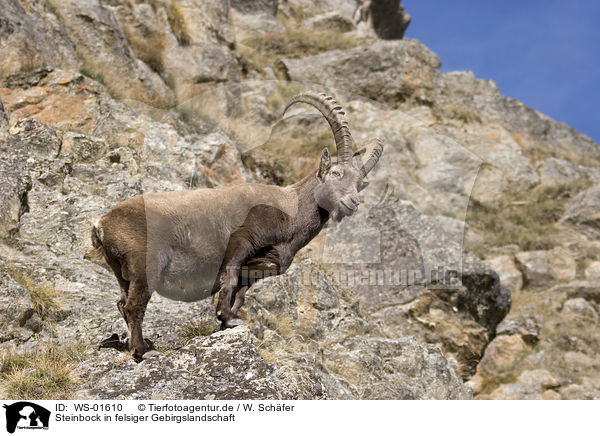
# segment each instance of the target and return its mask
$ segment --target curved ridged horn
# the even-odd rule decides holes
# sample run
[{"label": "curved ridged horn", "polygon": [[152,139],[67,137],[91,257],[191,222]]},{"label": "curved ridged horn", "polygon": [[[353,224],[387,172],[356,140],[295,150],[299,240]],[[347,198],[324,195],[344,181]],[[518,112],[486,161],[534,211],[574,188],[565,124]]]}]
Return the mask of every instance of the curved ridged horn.
[{"label": "curved ridged horn", "polygon": [[370,142],[375,142],[375,145],[369,156],[368,160],[363,164],[360,170],[363,178],[371,171],[378,161],[383,151],[383,144],[380,139],[376,138]]},{"label": "curved ridged horn", "polygon": [[300,102],[312,105],[321,112],[328,122],[332,130],[335,140],[338,159],[339,162],[349,162],[352,157],[353,140],[349,130],[344,111],[332,97],[322,93],[307,92],[294,96],[284,109],[282,116],[286,113],[290,106]]}]

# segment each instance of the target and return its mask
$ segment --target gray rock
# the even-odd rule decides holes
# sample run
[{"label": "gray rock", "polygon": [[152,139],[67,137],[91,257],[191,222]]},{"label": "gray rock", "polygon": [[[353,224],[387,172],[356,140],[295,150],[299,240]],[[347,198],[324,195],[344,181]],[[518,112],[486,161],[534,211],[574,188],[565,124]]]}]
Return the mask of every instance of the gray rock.
[{"label": "gray rock", "polygon": [[55,9],[71,40],[75,42],[75,49],[85,69],[100,81],[105,83],[117,97],[132,99],[156,107],[170,107],[174,102],[172,91],[166,86],[161,77],[149,68],[147,64],[135,58],[119,23],[111,8],[104,6],[96,0],[89,0],[82,2],[71,0],[54,0],[52,4]]},{"label": "gray rock", "polygon": [[538,167],[541,179],[541,185],[550,187],[567,186],[579,181],[587,176],[585,169],[570,162],[552,157],[545,160]]},{"label": "gray rock", "polygon": [[470,399],[471,393],[463,384],[455,369],[450,366],[437,346],[423,345],[411,337],[391,339],[383,338],[353,338],[324,352],[325,365],[352,384],[357,398],[364,399],[404,399],[408,400],[425,399]]},{"label": "gray rock", "polygon": [[353,0],[332,0],[325,2],[317,0],[287,0],[284,2],[279,2],[279,10],[286,16],[293,18],[299,24],[308,19],[315,16],[329,13],[336,12],[348,20],[352,20],[354,14],[357,9],[357,2]]},{"label": "gray rock", "polygon": [[258,38],[264,38],[268,35],[279,36],[283,37],[287,31],[284,25],[275,16],[265,12],[246,14],[239,12],[234,9],[231,14],[235,32],[236,40],[243,44],[249,39]]},{"label": "gray rock", "polygon": [[307,24],[315,30],[325,30],[343,32],[348,32],[355,29],[354,22],[337,11],[333,11],[326,13],[317,15],[308,20]]},{"label": "gray rock", "polygon": [[512,315],[508,315],[497,327],[496,332],[498,336],[503,335],[519,335],[527,345],[532,346],[539,342],[542,323],[538,317],[534,315],[524,315],[520,316]]},{"label": "gray rock", "polygon": [[497,272],[501,282],[504,286],[508,287],[512,292],[516,292],[522,289],[523,285],[523,277],[521,272],[516,266],[512,257],[507,255],[502,255],[500,256],[486,259],[486,263],[494,270]]},{"label": "gray rock", "polygon": [[432,102],[434,88],[439,76],[440,61],[437,56],[416,40],[402,40],[398,41],[379,41],[370,45],[343,50],[334,50],[321,54],[300,59],[281,59],[281,66],[290,80],[308,84],[317,84],[338,90],[338,94],[354,94],[394,105],[409,101],[423,103]]},{"label": "gray rock", "polygon": [[557,247],[551,250],[541,250],[517,253],[515,257],[524,276],[524,287],[538,288],[549,287],[554,281],[570,281],[575,279],[576,273],[576,264],[575,260],[569,251],[561,247]]},{"label": "gray rock", "polygon": [[32,187],[32,179],[37,173],[36,168],[42,167],[47,163],[47,159],[57,154],[60,148],[62,141],[60,134],[53,129],[33,119],[26,119],[18,122],[10,129],[10,135],[0,139],[0,192],[4,200],[0,206],[0,237],[15,235],[19,230],[22,216],[29,211],[28,195]]},{"label": "gray rock", "polygon": [[593,322],[598,321],[598,314],[596,310],[592,305],[592,304],[585,299],[580,297],[577,298],[569,299],[563,304],[562,309],[563,313],[570,314],[588,321]]},{"label": "gray rock", "polygon": [[113,350],[99,351],[89,360],[80,364],[78,368],[86,379],[90,380],[88,388],[78,392],[75,397],[81,399],[103,398],[108,399],[272,399],[320,398],[318,393],[298,390],[297,386],[283,384],[274,367],[268,364],[262,359],[253,345],[251,336],[246,328],[239,327],[194,340],[182,349],[153,357],[138,364],[131,360],[114,368],[114,362],[120,359],[120,353]]},{"label": "gray rock", "polygon": [[0,78],[25,70],[31,70],[36,68],[49,66],[71,68],[77,68],[79,64],[74,47],[58,19],[52,12],[47,3],[30,4],[26,6],[21,3],[10,0],[1,0],[0,7],[2,14],[2,24],[0,28],[0,38],[3,42],[0,48],[0,56],[2,63],[0,67]]},{"label": "gray rock", "polygon": [[488,345],[477,369],[477,373],[474,378],[483,377],[490,382],[495,384],[500,383],[505,383],[513,379],[515,373],[519,365],[528,352],[528,348],[521,336],[517,334],[511,335],[499,335]]},{"label": "gray rock", "polygon": [[592,261],[585,269],[585,278],[588,280],[593,280],[597,281],[600,280],[600,261]]},{"label": "gray rock", "polygon": [[597,385],[595,386],[583,385],[575,384],[571,384],[566,386],[561,387],[559,391],[562,398],[566,400],[596,400],[600,399],[600,390]]},{"label": "gray rock", "polygon": [[600,304],[600,287],[597,281],[579,280],[557,285],[552,288],[553,291],[567,294],[567,299],[579,298],[583,298],[596,304]]},{"label": "gray rock", "polygon": [[502,385],[497,389],[487,396],[481,396],[478,398],[487,399],[503,399],[508,400],[520,399],[539,400],[543,399],[542,394],[549,389],[557,389],[560,385],[559,381],[547,370],[540,369],[524,371],[514,383]]},{"label": "gray rock", "polygon": [[369,211],[363,211],[331,228],[326,235],[323,260],[344,286],[354,289],[363,309],[373,321],[378,322],[389,336],[414,335],[427,342],[438,344],[458,361],[462,376],[470,376],[488,341],[494,336],[496,326],[508,312],[510,305],[510,292],[501,285],[495,272],[471,256],[463,253],[461,235],[451,240],[451,234],[444,232],[435,218],[423,215],[410,202],[387,200],[380,204],[364,205]]},{"label": "gray rock", "polygon": [[260,346],[275,363],[283,362],[298,371],[297,363],[307,348],[321,351],[315,354],[321,374],[319,378],[331,378],[338,381],[328,388],[330,398],[396,399],[453,398],[467,398],[469,393],[463,386],[454,368],[446,360],[437,347],[422,345],[412,337],[398,338],[393,340],[381,338],[378,326],[367,323],[361,314],[355,301],[313,261],[307,259],[294,263],[285,275],[266,279],[249,290],[247,297],[247,311],[251,330],[259,340]]},{"label": "gray rock", "polygon": [[568,203],[567,209],[559,222],[575,229],[581,232],[590,238],[595,239],[600,236],[600,185],[595,184],[579,194]]},{"label": "gray rock", "polygon": [[[122,357],[113,350],[102,350],[77,366],[87,381],[88,387],[79,391],[75,398],[146,399],[308,399],[345,398],[468,399],[469,394],[439,351],[431,347],[427,348],[408,338],[394,340],[378,338],[357,339],[343,347],[324,352],[323,362],[315,361],[312,355],[299,355],[283,357],[274,363],[267,363],[253,343],[257,342],[246,327],[238,327],[203,338],[197,338],[179,350],[156,354],[138,365],[131,361],[114,366]],[[349,382],[337,373],[330,372],[325,365],[338,368],[340,364],[346,369]],[[393,370],[395,379],[383,380],[380,373]],[[362,378],[360,383],[352,377]]]},{"label": "gray rock", "polygon": [[542,153],[547,155],[553,154],[562,159],[579,160],[584,157],[596,160],[600,158],[600,149],[590,138],[563,123],[557,122],[518,101],[501,95],[495,83],[491,81],[478,79],[470,72],[452,72],[443,74],[439,84],[439,93],[436,99],[436,108],[448,118],[452,118],[453,114],[459,113],[470,117],[474,114],[483,121],[497,123],[507,129],[519,142],[520,147],[531,154]]},{"label": "gray rock", "polygon": [[457,169],[445,162],[440,162],[442,163],[433,164],[421,169],[416,172],[417,178],[424,184],[428,191],[452,193],[465,195],[464,187],[461,174]]}]

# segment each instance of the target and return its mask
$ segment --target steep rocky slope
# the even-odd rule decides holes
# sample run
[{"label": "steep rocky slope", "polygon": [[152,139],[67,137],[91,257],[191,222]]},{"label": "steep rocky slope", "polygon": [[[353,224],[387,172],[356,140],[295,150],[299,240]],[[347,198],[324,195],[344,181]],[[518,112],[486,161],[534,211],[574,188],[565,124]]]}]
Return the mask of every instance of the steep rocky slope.
[{"label": "steep rocky slope", "polygon": [[[418,41],[400,39],[411,18],[396,2],[292,0],[234,1],[153,0],[142,2],[114,0],[53,0],[32,2],[0,0],[0,102],[0,252],[1,396],[107,398],[463,398],[525,398],[596,398],[600,397],[598,320],[600,255],[597,212],[600,150],[589,138],[500,93],[493,82],[480,80],[467,72],[440,73],[440,59]],[[102,339],[125,330],[115,306],[117,281],[102,265],[86,258],[91,223],[118,201],[143,192],[215,187],[247,181],[287,184],[312,171],[321,148],[332,140],[323,118],[307,107],[297,107],[283,121],[279,118],[287,98],[303,89],[331,92],[343,104],[358,146],[377,135],[387,144],[383,157],[371,176],[359,214],[327,229],[299,255],[286,275],[266,279],[249,291],[243,315],[247,325],[218,333],[211,302],[179,303],[153,296],[145,323],[146,333],[158,350],[138,365],[125,352],[96,348]]]}]

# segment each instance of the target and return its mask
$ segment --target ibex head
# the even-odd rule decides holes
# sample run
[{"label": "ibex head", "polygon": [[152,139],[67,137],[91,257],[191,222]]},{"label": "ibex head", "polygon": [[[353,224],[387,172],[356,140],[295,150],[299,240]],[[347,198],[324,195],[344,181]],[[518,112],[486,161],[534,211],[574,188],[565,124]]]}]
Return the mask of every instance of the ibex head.
[{"label": "ibex head", "polygon": [[360,203],[358,193],[369,184],[364,179],[378,161],[383,151],[383,144],[378,139],[374,140],[375,144],[366,162],[360,168],[353,163],[353,140],[346,121],[342,109],[332,97],[325,94],[304,93],[295,96],[285,108],[284,114],[291,105],[301,102],[309,104],[317,108],[327,120],[332,130],[336,144],[337,156],[336,163],[332,162],[328,148],[323,149],[317,174],[319,184],[314,191],[315,198],[319,206],[328,211],[333,220],[338,221],[347,216],[351,215],[357,210]]}]

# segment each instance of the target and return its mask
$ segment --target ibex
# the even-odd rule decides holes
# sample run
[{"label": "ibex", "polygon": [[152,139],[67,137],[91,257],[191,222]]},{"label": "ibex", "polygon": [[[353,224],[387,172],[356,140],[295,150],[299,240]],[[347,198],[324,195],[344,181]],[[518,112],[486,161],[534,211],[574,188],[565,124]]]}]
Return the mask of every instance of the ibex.
[{"label": "ibex", "polygon": [[197,301],[219,292],[216,314],[224,329],[241,323],[236,316],[249,285],[265,276],[285,273],[296,253],[316,236],[330,218],[337,221],[354,213],[359,205],[358,192],[367,185],[365,177],[378,161],[383,151],[383,144],[377,139],[368,158],[360,168],[353,164],[353,141],[342,110],[332,97],[324,94],[304,93],[292,98],[283,113],[294,103],[307,103],[318,109],[328,122],[333,132],[337,151],[337,161],[333,163],[327,148],[323,149],[318,170],[296,183],[286,187],[258,184],[244,184],[218,189],[202,189],[140,195],[119,203],[97,222],[92,229],[92,243],[97,253],[102,254],[118,280],[121,290],[117,306],[128,327],[130,348],[135,359],[140,361],[151,345],[143,339],[142,323],[148,301],[154,291],[168,298],[181,301]]}]

